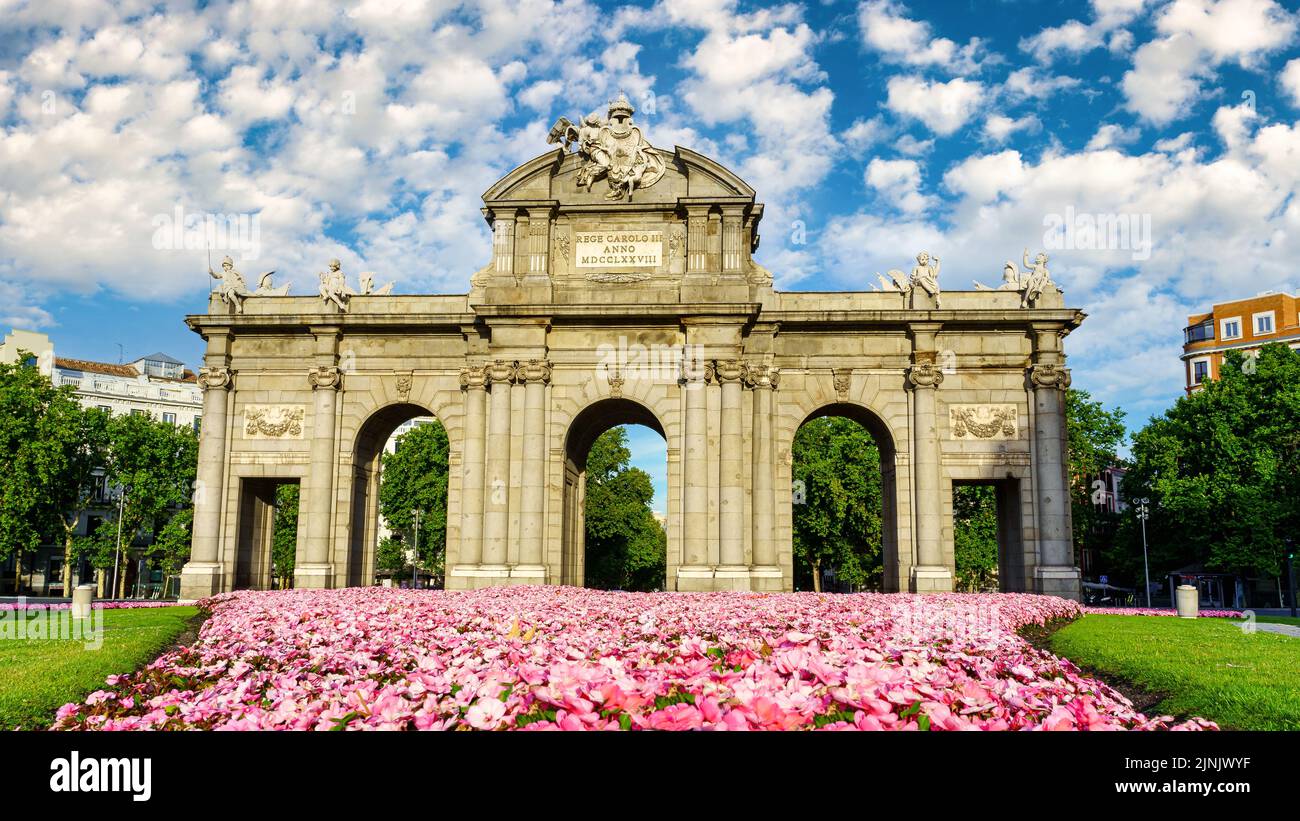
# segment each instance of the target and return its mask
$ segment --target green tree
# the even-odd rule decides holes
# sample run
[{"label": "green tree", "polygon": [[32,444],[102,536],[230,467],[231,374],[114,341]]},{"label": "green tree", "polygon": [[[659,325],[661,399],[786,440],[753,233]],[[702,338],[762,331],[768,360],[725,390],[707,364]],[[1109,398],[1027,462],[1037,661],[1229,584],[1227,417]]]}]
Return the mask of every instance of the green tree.
[{"label": "green tree", "polygon": [[78,432],[85,417],[69,386],[57,388],[32,364],[29,352],[20,351],[16,364],[0,364],[0,560],[15,555],[14,591],[19,590],[23,552],[37,549],[48,536],[60,530],[64,503],[68,500],[68,484],[77,481],[80,467]]},{"label": "green tree", "polygon": [[420,509],[419,564],[440,579],[444,570],[446,539],[448,471],[448,438],[442,423],[436,421],[416,426],[398,438],[394,452],[383,455],[379,500],[380,512],[397,541],[407,545],[414,538],[415,510]]},{"label": "green tree", "polygon": [[155,564],[162,569],[166,576],[178,576],[189,558],[192,539],[193,507],[186,507],[167,517],[166,522],[158,531],[153,546]]},{"label": "green tree", "polygon": [[854,587],[878,586],[883,578],[882,539],[882,490],[879,452],[869,432],[855,421],[839,417],[824,417],[807,422],[796,434],[793,447],[794,504],[793,509],[794,530],[793,537],[797,579],[803,584],[811,583],[814,590],[820,591],[823,567],[834,568],[838,580]]},{"label": "green tree", "polygon": [[[143,413],[111,417],[107,426],[108,444],[104,466],[106,479],[111,488],[126,489],[124,499],[109,508],[109,515],[95,533],[77,542],[77,550],[95,566],[104,570],[125,564],[127,548],[137,539],[152,543],[175,513],[191,504],[197,465],[197,437],[191,429],[153,420]],[[125,595],[126,573],[117,573],[117,589],[111,594],[118,597]],[[121,536],[122,556],[117,554],[118,532]]]},{"label": "green tree", "polygon": [[1102,470],[1120,464],[1117,453],[1125,438],[1124,411],[1117,409],[1108,410],[1086,391],[1071,389],[1066,392],[1067,440],[1073,539],[1076,563],[1085,548],[1105,549],[1114,543],[1120,517],[1098,503],[1096,483]]},{"label": "green tree", "polygon": [[[1266,344],[1255,358],[1229,351],[1217,379],[1205,382],[1201,389],[1183,398],[1134,436],[1132,466],[1125,478],[1124,491],[1129,502],[1142,496],[1151,499],[1147,529],[1153,573],[1201,562],[1209,569],[1246,574],[1281,575],[1284,538],[1300,529],[1300,356],[1283,344]],[[1128,515],[1122,524],[1119,541],[1110,558],[1133,578],[1141,578],[1141,534],[1136,518]]]},{"label": "green tree", "polygon": [[279,589],[286,589],[292,586],[296,557],[300,494],[300,486],[296,483],[285,483],[276,487],[276,498],[272,552],[272,572]]},{"label": "green tree", "polygon": [[997,503],[995,488],[989,485],[954,485],[953,492],[954,541],[957,589],[964,592],[983,592],[997,589],[999,564]]},{"label": "green tree", "polygon": [[603,433],[592,446],[587,457],[585,515],[585,582],[588,587],[641,591],[660,590],[665,582],[666,556],[666,533],[651,511],[654,492],[650,476],[643,470],[629,466],[631,455],[627,447],[627,433],[623,427],[617,427]]}]

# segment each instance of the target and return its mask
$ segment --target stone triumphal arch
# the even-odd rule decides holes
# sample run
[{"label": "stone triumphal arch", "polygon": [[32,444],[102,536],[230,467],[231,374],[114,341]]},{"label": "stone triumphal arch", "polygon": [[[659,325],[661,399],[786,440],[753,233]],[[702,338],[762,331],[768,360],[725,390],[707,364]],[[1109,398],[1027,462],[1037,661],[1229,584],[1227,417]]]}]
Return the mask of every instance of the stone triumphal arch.
[{"label": "stone triumphal arch", "polygon": [[860,273],[870,290],[855,292],[779,292],[754,258],[763,210],[752,188],[727,168],[686,148],[654,149],[631,120],[631,106],[619,99],[605,118],[559,119],[551,135],[558,147],[518,167],[486,190],[483,212],[493,236],[492,259],[472,277],[467,295],[390,295],[365,273],[354,289],[337,263],[321,274],[318,295],[291,297],[265,280],[253,291],[231,264],[222,270],[207,313],[186,320],[208,342],[200,383],[206,388],[192,554],[182,576],[182,598],[269,584],[270,514],[276,484],[302,485],[295,585],[333,587],[373,583],[379,452],[396,426],[416,416],[437,416],[450,437],[446,578],[449,589],[511,584],[582,584],[582,506],[586,449],[608,427],[641,423],[663,434],[668,448],[667,583],[672,590],[788,590],[792,588],[792,441],[803,422],[829,413],[857,419],[874,435],[882,455],[886,589],[939,592],[953,585],[952,486],[979,482],[997,487],[1003,589],[1079,596],[1079,575],[1073,561],[1064,451],[1064,390],[1069,383],[1061,341],[1084,317],[1065,306],[1042,257],[1006,265],[1001,285],[970,291],[940,289],[940,261],[921,254],[910,272]]}]

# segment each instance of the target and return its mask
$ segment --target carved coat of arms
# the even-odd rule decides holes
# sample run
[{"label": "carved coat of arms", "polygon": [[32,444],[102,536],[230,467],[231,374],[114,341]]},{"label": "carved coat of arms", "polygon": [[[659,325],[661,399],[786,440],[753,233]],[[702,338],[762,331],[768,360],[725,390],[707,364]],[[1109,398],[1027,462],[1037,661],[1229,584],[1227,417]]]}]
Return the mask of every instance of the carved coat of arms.
[{"label": "carved coat of arms", "polygon": [[624,95],[620,94],[619,98],[609,103],[608,121],[595,113],[590,114],[577,126],[566,117],[559,117],[548,136],[548,144],[563,142],[566,150],[575,145],[583,164],[577,175],[577,184],[589,190],[600,179],[605,179],[609,188],[605,198],[612,200],[630,199],[635,189],[651,187],[664,175],[666,167],[664,160],[645,138],[632,119],[634,108]]}]

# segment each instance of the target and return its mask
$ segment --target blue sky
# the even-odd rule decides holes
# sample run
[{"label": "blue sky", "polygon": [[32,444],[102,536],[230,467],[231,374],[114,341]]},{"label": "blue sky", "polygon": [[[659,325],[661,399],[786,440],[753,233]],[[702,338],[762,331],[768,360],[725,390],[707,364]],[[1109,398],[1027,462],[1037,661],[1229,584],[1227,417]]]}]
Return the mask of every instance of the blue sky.
[{"label": "blue sky", "polygon": [[[942,257],[945,288],[997,281],[1003,262],[1046,247],[1067,300],[1091,316],[1067,342],[1076,385],[1127,411],[1133,427],[1181,394],[1180,334],[1187,315],[1220,300],[1300,285],[1293,261],[1300,258],[1300,23],[1295,4],[1269,0],[1159,0],[755,3],[690,1],[626,4],[529,0],[519,3],[247,1],[167,4],[0,0],[0,326],[45,330],[63,355],[114,361],[164,349],[194,365],[202,349],[181,318],[204,308],[208,285],[203,251],[167,248],[156,229],[176,212],[257,215],[257,248],[232,251],[247,275],[271,269],[303,290],[331,256],[397,284],[397,292],[461,292],[489,254],[478,197],[500,174],[545,150],[545,131],[561,113],[573,119],[626,90],[652,143],[685,145],[718,158],[752,184],[767,207],[759,258],[783,289],[860,289],[925,248]],[[1139,230],[1125,243],[1054,242],[1044,227],[1054,220],[1124,219]],[[662,476],[661,451],[638,461]],[[653,442],[632,436],[638,454]]]}]

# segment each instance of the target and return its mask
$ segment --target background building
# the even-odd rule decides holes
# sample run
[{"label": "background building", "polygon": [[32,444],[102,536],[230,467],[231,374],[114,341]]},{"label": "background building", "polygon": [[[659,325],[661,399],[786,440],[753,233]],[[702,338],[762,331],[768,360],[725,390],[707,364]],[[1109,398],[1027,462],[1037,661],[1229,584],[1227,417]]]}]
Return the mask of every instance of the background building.
[{"label": "background building", "polygon": [[[56,357],[53,344],[46,334],[15,328],[0,343],[0,362],[16,363],[19,350],[26,352],[28,362],[39,369],[57,386],[71,385],[83,406],[102,410],[113,415],[144,414],[158,420],[199,430],[203,396],[195,375],[179,360],[164,353],[154,353],[124,364]],[[23,556],[20,585],[31,595],[68,595],[62,588],[63,545],[52,543]],[[76,536],[88,535],[110,514],[109,510],[116,501],[115,491],[99,478],[93,501],[103,503],[103,507],[86,511],[78,522]],[[0,567],[0,590],[6,593],[13,591],[14,559],[11,555]],[[73,568],[72,585],[93,580],[93,568],[84,563]]]},{"label": "background building", "polygon": [[1300,322],[1297,317],[1298,297],[1282,292],[1263,292],[1257,296],[1213,305],[1211,312],[1189,316],[1182,359],[1185,367],[1185,389],[1189,393],[1198,388],[1206,379],[1217,379],[1226,352],[1232,350],[1250,351],[1270,342],[1288,342],[1292,348],[1300,349]]}]

